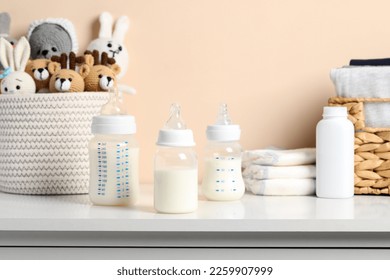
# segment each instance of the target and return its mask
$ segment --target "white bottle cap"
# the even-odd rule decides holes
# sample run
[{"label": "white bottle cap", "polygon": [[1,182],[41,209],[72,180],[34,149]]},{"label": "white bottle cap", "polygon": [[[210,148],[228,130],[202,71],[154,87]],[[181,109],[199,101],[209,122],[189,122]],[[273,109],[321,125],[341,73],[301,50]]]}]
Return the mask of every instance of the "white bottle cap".
[{"label": "white bottle cap", "polygon": [[323,108],[323,117],[344,117],[348,116],[347,107],[341,106],[327,106]]},{"label": "white bottle cap", "polygon": [[164,127],[159,131],[158,139],[156,144],[161,146],[180,147],[190,147],[195,146],[192,130],[186,128],[186,126],[180,115],[181,109],[178,104],[175,103],[171,105],[170,116]]},{"label": "white bottle cap", "polygon": [[210,125],[207,127],[206,134],[208,140],[213,141],[238,141],[240,138],[240,132],[241,134],[240,126],[232,124],[228,113],[226,104],[221,104],[220,107],[216,123],[215,125]]},{"label": "white bottle cap", "polygon": [[136,128],[135,117],[131,115],[102,115],[93,117],[91,129],[93,134],[136,134]]}]

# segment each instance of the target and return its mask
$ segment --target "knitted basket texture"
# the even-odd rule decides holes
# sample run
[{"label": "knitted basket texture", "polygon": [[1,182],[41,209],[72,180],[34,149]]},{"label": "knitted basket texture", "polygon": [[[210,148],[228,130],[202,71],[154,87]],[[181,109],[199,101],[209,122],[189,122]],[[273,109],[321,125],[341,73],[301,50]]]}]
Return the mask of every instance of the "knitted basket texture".
[{"label": "knitted basket texture", "polygon": [[0,191],[11,193],[48,195],[55,194],[77,194],[88,193],[89,171],[88,142],[92,138],[91,129],[92,117],[99,113],[102,105],[108,101],[108,93],[100,92],[83,92],[79,93],[40,94],[30,95],[0,95]]}]

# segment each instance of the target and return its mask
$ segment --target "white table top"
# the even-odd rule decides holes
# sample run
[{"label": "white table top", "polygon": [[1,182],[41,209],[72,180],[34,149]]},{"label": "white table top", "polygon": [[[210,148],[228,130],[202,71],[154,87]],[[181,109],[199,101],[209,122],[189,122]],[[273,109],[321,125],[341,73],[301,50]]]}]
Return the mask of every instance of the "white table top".
[{"label": "white table top", "polygon": [[134,232],[377,232],[390,232],[390,196],[356,196],[350,199],[320,199],[313,196],[279,197],[256,196],[248,192],[240,201],[228,202],[218,202],[208,201],[200,195],[198,211],[188,214],[162,214],[156,213],[153,207],[153,189],[151,185],[142,185],[140,202],[134,207],[118,207],[94,206],[89,201],[88,195],[40,196],[20,195],[0,193],[0,231],[51,231]]}]

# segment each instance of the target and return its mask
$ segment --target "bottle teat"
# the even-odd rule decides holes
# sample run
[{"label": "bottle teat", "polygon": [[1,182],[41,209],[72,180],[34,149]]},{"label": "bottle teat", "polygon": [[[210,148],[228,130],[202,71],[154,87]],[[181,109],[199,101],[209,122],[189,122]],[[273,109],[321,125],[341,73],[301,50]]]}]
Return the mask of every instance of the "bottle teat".
[{"label": "bottle teat", "polygon": [[233,125],[228,112],[227,105],[228,104],[222,103],[220,105],[216,122],[214,125],[210,125],[207,127],[206,134],[208,140],[213,141],[238,141],[240,138],[240,134],[241,130],[239,125],[234,124]]},{"label": "bottle teat", "polygon": [[128,114],[123,102],[120,92],[119,93],[116,87],[114,90],[110,89],[109,92],[109,101],[101,107],[100,115],[93,117],[92,121],[91,130],[93,134],[136,134],[136,124],[134,116]]},{"label": "bottle teat", "polygon": [[170,115],[166,123],[165,124],[164,129],[186,129],[186,125],[182,118],[181,117],[181,108],[179,104],[175,103],[174,102],[171,106],[170,111]]},{"label": "bottle teat", "polygon": [[227,104],[223,103],[220,104],[220,105],[218,114],[217,119],[215,124],[218,125],[228,125],[232,124],[228,111],[227,106]]},{"label": "bottle teat", "polygon": [[159,137],[158,135],[157,145],[163,146],[178,147],[190,147],[195,145],[192,130],[188,129],[185,123],[181,117],[181,108],[179,104],[173,103],[170,109],[170,114],[168,120],[165,124],[163,128],[159,132]]},{"label": "bottle teat", "polygon": [[109,91],[109,99],[107,103],[102,106],[100,113],[102,115],[127,115],[127,112],[123,102],[122,96],[121,95],[117,88],[115,87],[114,89],[110,88]]}]

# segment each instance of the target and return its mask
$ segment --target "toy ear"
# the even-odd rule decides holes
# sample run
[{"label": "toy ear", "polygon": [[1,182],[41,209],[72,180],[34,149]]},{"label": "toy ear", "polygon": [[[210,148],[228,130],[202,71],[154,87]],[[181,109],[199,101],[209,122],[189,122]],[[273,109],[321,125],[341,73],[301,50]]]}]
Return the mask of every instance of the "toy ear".
[{"label": "toy ear", "polygon": [[84,57],[84,63],[90,67],[92,67],[94,64],[94,59],[92,55],[88,54],[87,53]]},{"label": "toy ear", "polygon": [[88,76],[88,75],[90,72],[90,68],[87,64],[83,64],[80,68],[79,70],[79,74],[81,75],[83,79]]},{"label": "toy ear", "polygon": [[4,37],[6,37],[9,35],[10,27],[10,23],[11,19],[9,14],[6,12],[2,12],[4,13],[0,13],[0,35]]},{"label": "toy ear", "polygon": [[25,68],[30,57],[30,55],[31,51],[30,46],[26,38],[22,36],[16,45],[16,46],[14,50],[15,66],[16,71],[24,71]]},{"label": "toy ear", "polygon": [[3,66],[5,68],[11,68],[12,71],[15,71],[15,68],[13,56],[13,48],[11,44],[6,40],[4,38],[0,38],[0,62]]},{"label": "toy ear", "polygon": [[114,64],[110,66],[110,67],[115,74],[116,75],[118,75],[120,73],[121,69],[119,65],[118,64]]},{"label": "toy ear", "polygon": [[112,36],[112,27],[113,19],[110,13],[106,12],[103,12],[100,16],[99,18],[100,24],[99,38],[111,38]]},{"label": "toy ear", "polygon": [[128,29],[129,25],[129,18],[126,16],[121,16],[116,22],[115,28],[112,38],[113,36],[113,39],[121,43],[123,43],[125,35]]},{"label": "toy ear", "polygon": [[48,65],[48,70],[51,75],[53,75],[58,72],[61,68],[61,67],[60,63],[56,62],[50,62]]}]

